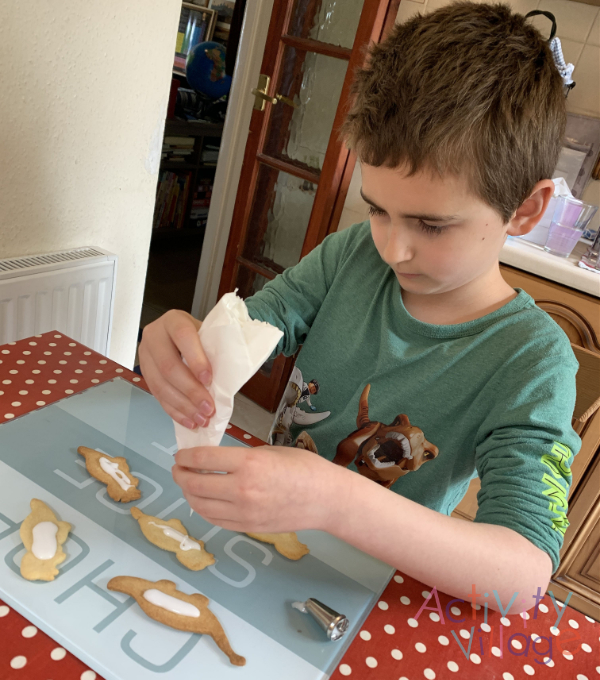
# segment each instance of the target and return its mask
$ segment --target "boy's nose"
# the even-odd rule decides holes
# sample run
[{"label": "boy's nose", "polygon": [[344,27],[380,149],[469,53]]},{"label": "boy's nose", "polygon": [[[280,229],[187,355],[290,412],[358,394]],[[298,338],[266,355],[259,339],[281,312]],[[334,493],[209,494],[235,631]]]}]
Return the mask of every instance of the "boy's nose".
[{"label": "boy's nose", "polygon": [[413,248],[406,233],[400,233],[400,229],[394,229],[388,236],[384,252],[384,260],[388,263],[392,265],[411,260],[414,255]]}]

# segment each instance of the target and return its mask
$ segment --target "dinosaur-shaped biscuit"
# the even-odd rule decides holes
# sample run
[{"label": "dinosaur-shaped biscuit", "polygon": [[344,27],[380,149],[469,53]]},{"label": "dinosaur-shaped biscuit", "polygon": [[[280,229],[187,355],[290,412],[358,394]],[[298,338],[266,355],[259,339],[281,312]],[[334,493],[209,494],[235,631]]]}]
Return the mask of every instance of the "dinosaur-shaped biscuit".
[{"label": "dinosaur-shaped biscuit", "polygon": [[66,559],[66,555],[62,549],[62,545],[67,539],[71,527],[69,523],[58,520],[50,508],[43,501],[33,498],[30,503],[31,512],[22,523],[20,529],[20,536],[27,552],[22,558],[20,566],[21,575],[28,580],[35,580],[52,581],[59,572],[56,567]]},{"label": "dinosaur-shaped biscuit", "polygon": [[307,546],[299,541],[295,532],[279,533],[252,533],[246,532],[248,536],[262,542],[273,544],[278,552],[285,557],[291,560],[298,560],[302,557],[310,552]]},{"label": "dinosaur-shaped biscuit", "polygon": [[87,471],[99,481],[107,485],[107,492],[111,499],[124,503],[139,499],[142,495],[138,488],[139,480],[131,475],[126,459],[122,457],[112,457],[90,448],[80,446],[76,451],[85,458]]},{"label": "dinosaur-shaped biscuit", "polygon": [[177,590],[174,581],[162,580],[155,582],[132,576],[118,576],[111,579],[107,585],[109,590],[122,592],[133,597],[141,608],[150,618],[176,629],[188,632],[210,635],[222,651],[226,654],[233,665],[244,666],[247,660],[233,651],[219,621],[208,607],[209,600],[206,596],[196,593],[189,595]]},{"label": "dinosaur-shaped biscuit", "polygon": [[187,531],[183,524],[177,519],[164,520],[144,513],[136,507],[132,507],[131,512],[132,516],[137,520],[144,535],[149,541],[158,547],[175,553],[178,560],[186,567],[191,570],[197,571],[215,563],[214,556],[206,551],[203,542],[189,536]]}]

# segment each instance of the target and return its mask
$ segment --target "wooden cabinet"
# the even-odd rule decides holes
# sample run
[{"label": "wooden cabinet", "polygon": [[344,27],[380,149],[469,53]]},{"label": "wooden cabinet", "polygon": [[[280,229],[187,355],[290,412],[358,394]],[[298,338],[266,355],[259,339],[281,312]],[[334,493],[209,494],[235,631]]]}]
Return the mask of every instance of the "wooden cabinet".
[{"label": "wooden cabinet", "polygon": [[[530,294],[539,306],[551,315],[569,337],[580,366],[577,376],[577,399],[572,425],[582,439],[582,446],[573,463],[568,515],[569,523],[561,553],[561,563],[549,586],[559,600],[564,601],[572,592],[569,603],[572,607],[600,621],[600,342],[600,299],[502,264],[501,269],[506,281],[515,288],[521,288]],[[464,520],[473,520],[477,511],[477,494],[480,488],[479,479],[471,481],[467,494],[451,515]]]}]

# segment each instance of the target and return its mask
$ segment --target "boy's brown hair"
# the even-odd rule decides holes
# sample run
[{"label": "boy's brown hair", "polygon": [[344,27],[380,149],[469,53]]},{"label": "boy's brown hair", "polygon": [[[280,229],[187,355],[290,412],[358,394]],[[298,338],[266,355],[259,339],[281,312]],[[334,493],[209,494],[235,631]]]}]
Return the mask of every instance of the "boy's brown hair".
[{"label": "boy's brown hair", "polygon": [[423,170],[437,171],[440,175],[465,173],[472,191],[508,221],[540,180],[551,177],[558,159],[566,121],[565,101],[561,79],[546,41],[534,27],[507,5],[476,4],[471,2],[457,2],[424,16],[418,16],[395,26],[383,42],[371,46],[367,66],[357,71],[352,90],[356,97],[341,130],[348,145],[366,165],[393,167],[407,166],[410,174]]}]

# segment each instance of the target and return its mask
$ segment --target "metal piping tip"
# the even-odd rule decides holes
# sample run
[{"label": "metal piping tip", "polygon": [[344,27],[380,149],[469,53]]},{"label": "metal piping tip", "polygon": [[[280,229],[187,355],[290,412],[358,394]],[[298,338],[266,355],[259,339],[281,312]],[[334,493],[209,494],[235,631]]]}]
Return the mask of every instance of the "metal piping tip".
[{"label": "metal piping tip", "polygon": [[291,606],[305,613],[309,613],[326,633],[328,638],[335,641],[340,639],[348,629],[349,625],[349,621],[346,616],[340,614],[321,602],[313,598],[309,598],[305,603],[295,602]]}]

